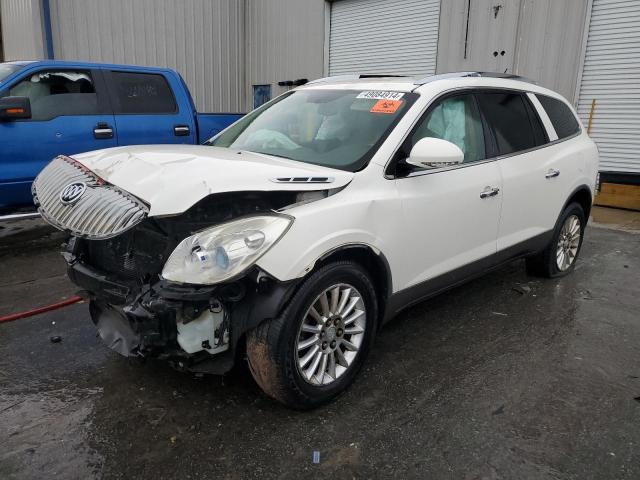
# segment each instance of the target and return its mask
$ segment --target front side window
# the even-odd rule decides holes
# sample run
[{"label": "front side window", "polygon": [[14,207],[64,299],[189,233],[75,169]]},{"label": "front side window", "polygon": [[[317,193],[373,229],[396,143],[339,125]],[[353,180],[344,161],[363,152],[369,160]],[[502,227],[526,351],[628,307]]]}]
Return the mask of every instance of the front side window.
[{"label": "front side window", "polygon": [[37,121],[49,120],[59,116],[78,115],[94,115],[99,113],[97,96],[92,78],[88,71],[56,70],[47,70],[30,75],[8,90],[8,96],[20,96],[29,98],[31,106],[32,120]]},{"label": "front side window", "polygon": [[546,112],[557,134],[559,139],[567,138],[579,132],[580,128],[579,124],[570,108],[563,101],[550,97],[544,95],[536,94],[537,99],[538,99]]},{"label": "front side window", "polygon": [[418,94],[398,92],[343,90],[309,90],[296,91],[283,96],[250,113],[234,125],[209,141],[208,145],[244,150],[278,156],[298,161],[351,171],[356,171],[362,168],[416,98]]},{"label": "front side window", "polygon": [[487,121],[494,130],[499,155],[504,155],[536,147],[545,141],[535,133],[523,96],[519,93],[507,92],[503,93],[478,93],[477,98]]},{"label": "front side window", "polygon": [[114,114],[168,114],[177,112],[177,106],[171,89],[164,76],[157,74],[150,74],[112,71],[111,75],[114,98]]},{"label": "front side window", "polygon": [[446,140],[458,146],[464,154],[464,163],[473,162],[485,159],[485,146],[483,128],[477,105],[472,95],[466,94],[446,98],[433,107],[415,130],[411,138],[411,148],[419,140],[426,137],[432,137]]}]

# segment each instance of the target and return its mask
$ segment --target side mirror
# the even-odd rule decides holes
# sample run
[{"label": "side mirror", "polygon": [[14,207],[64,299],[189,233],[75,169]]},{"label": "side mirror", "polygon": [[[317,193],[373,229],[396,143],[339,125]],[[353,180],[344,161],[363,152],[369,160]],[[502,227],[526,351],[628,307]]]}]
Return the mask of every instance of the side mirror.
[{"label": "side mirror", "polygon": [[418,141],[413,147],[408,158],[405,160],[408,164],[422,168],[440,168],[459,164],[463,162],[464,158],[464,154],[460,148],[451,142],[437,138],[425,137]]},{"label": "side mirror", "polygon": [[31,118],[31,109],[29,97],[19,97],[8,97],[0,98],[0,121],[8,121],[18,119],[27,119]]}]

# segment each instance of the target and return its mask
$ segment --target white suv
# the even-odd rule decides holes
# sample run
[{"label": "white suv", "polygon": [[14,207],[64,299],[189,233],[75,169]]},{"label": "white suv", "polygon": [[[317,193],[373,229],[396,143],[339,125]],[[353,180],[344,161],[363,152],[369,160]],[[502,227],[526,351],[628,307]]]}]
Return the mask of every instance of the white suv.
[{"label": "white suv", "polygon": [[44,219],[73,235],[64,253],[71,279],[88,293],[91,316],[106,344],[123,355],[164,358],[180,369],[224,374],[245,351],[254,377],[267,394],[294,408],[311,408],[336,396],[351,383],[365,359],[380,326],[403,309],[518,257],[526,257],[530,271],[549,277],[563,276],[574,269],[590,210],[598,166],[597,148],[581,126],[573,109],[560,95],[519,78],[479,73],[459,73],[420,79],[358,76],[322,79],[292,90],[247,115],[202,146],[143,146],[116,148],[54,159],[37,178],[32,194]]}]

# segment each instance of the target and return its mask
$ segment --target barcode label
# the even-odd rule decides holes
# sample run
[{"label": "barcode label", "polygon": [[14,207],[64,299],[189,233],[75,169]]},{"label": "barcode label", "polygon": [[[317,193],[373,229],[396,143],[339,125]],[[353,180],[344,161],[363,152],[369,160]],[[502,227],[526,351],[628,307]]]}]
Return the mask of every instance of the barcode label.
[{"label": "barcode label", "polygon": [[401,92],[387,91],[364,91],[357,95],[357,99],[364,99],[387,100],[397,100],[401,99],[405,94]]}]

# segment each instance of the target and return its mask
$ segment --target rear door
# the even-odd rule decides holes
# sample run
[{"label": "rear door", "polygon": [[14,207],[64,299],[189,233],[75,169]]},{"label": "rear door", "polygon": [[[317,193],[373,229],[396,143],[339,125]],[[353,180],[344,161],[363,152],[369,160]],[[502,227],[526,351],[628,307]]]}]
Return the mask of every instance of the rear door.
[{"label": "rear door", "polygon": [[527,94],[523,92],[505,90],[479,91],[477,97],[483,113],[494,135],[495,148],[503,182],[503,200],[497,242],[498,251],[510,251],[515,255],[543,246],[549,232],[553,227],[566,196],[566,190],[561,184],[563,180],[560,176],[559,158],[548,144],[554,135],[546,130]]},{"label": "rear door", "polygon": [[165,75],[160,73],[120,70],[104,70],[105,77],[109,90],[114,113],[119,145],[154,144],[196,144],[195,117],[186,93],[177,75]]},{"label": "rear door", "polygon": [[113,129],[114,121],[99,73],[94,70],[78,68],[44,68],[27,72],[1,92],[0,96],[22,96],[30,98],[32,118],[0,122],[0,208],[12,207],[32,204],[30,190],[33,179],[50,160],[61,153],[67,155],[116,146],[116,141]]}]

